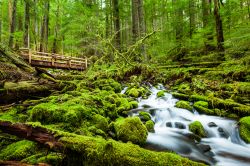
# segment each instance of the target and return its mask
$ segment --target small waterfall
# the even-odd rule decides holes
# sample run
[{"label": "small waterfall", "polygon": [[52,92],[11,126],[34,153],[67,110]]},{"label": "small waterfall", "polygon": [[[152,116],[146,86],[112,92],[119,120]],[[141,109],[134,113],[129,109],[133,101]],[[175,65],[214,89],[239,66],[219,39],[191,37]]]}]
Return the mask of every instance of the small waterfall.
[{"label": "small waterfall", "polygon": [[[201,115],[196,111],[191,112],[184,109],[174,107],[177,100],[169,93],[165,93],[164,97],[157,98],[157,93],[164,88],[161,85],[157,88],[151,87],[152,94],[146,99],[139,99],[139,109],[132,110],[133,116],[137,116],[139,111],[144,111],[148,112],[152,115],[152,119],[155,123],[155,133],[149,133],[147,140],[147,148],[162,151],[173,151],[183,156],[197,161],[201,161],[211,165],[224,165],[226,166],[233,165],[237,166],[250,165],[250,144],[246,144],[240,137],[236,123],[236,121],[225,118],[215,116]],[[196,142],[192,137],[193,134],[189,131],[188,126],[191,123],[196,120],[201,122],[208,135],[207,138],[203,138],[200,142]]]}]

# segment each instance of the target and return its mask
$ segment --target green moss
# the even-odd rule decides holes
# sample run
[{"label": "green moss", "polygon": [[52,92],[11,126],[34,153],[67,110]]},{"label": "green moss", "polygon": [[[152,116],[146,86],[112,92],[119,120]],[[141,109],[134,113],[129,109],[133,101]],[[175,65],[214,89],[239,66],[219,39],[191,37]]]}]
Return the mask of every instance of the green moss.
[{"label": "green moss", "polygon": [[164,96],[165,94],[164,95],[165,91],[163,90],[158,92],[157,93],[157,97],[159,98]]},{"label": "green moss", "polygon": [[193,109],[191,105],[190,107],[190,103],[188,101],[184,101],[180,100],[182,101],[178,101],[175,106],[175,107],[180,108],[186,109],[190,111],[194,110]]},{"label": "green moss", "polygon": [[214,110],[210,109],[209,109],[203,106],[206,106],[206,102],[200,101],[197,102],[195,102],[193,106],[198,112],[204,113],[210,115],[214,115]]},{"label": "green moss", "polygon": [[246,143],[250,143],[250,116],[242,118],[241,118],[239,122],[239,132],[241,137]]},{"label": "green moss", "polygon": [[54,153],[50,153],[50,154],[39,158],[37,161],[39,163],[46,163],[52,165],[59,165],[59,162],[60,164],[63,158],[61,154]]},{"label": "green moss", "polygon": [[189,99],[189,95],[178,93],[174,92],[172,93],[173,97],[174,97],[178,99],[184,100],[188,100]]},{"label": "green moss", "polygon": [[134,109],[138,107],[138,102],[136,101],[132,101],[128,103],[132,106],[133,110]]},{"label": "green moss", "polygon": [[143,111],[139,112],[139,117],[142,119],[140,120],[147,121],[151,120],[151,117],[149,113],[148,112],[144,112]]},{"label": "green moss", "polygon": [[93,123],[96,127],[96,128],[100,129],[104,131],[107,131],[108,129],[108,122],[107,118],[104,117],[98,114],[97,114],[93,116]]},{"label": "green moss", "polygon": [[32,141],[22,140],[24,141],[19,141],[15,143],[11,144],[5,148],[0,151],[0,159],[3,160],[20,160],[27,157],[32,154],[35,153],[36,146],[35,143],[31,142]]},{"label": "green moss", "polygon": [[206,137],[206,133],[203,126],[202,125],[199,121],[195,121],[189,124],[189,130],[195,134],[202,138],[205,137]]},{"label": "green moss", "polygon": [[39,158],[44,156],[46,154],[44,153],[37,153],[39,154],[32,155],[20,161],[22,162],[30,164],[38,164],[38,161],[37,161]]},{"label": "green moss", "polygon": [[197,104],[195,105],[199,105],[205,108],[208,108],[208,102],[204,101],[199,101],[195,102]]},{"label": "green moss", "polygon": [[135,88],[130,88],[132,89],[128,89],[125,94],[126,94],[131,97],[138,98],[141,94],[139,90]]},{"label": "green moss", "polygon": [[[164,152],[156,152],[144,149],[136,145],[129,143],[123,143],[112,140],[106,140],[98,138],[70,135],[68,135],[61,138],[60,141],[64,143],[67,147],[67,148],[71,149],[74,153],[70,153],[72,157],[68,157],[70,163],[74,163],[76,165],[86,164],[89,165],[137,165],[180,165],[204,165],[204,164],[191,161],[191,160],[181,157],[176,154]],[[77,156],[77,159],[74,157]]]},{"label": "green moss", "polygon": [[182,83],[178,88],[178,92],[185,94],[190,94],[192,92],[189,84],[187,83]]},{"label": "green moss", "polygon": [[210,107],[215,108],[223,109],[229,111],[230,113],[234,113],[241,117],[250,115],[250,106],[245,105],[238,103],[234,102],[234,101],[229,99],[225,100],[218,98],[215,97],[211,98],[208,102]]},{"label": "green moss", "polygon": [[208,101],[208,97],[199,95],[191,95],[190,97],[190,101]]},{"label": "green moss", "polygon": [[154,132],[154,125],[155,125],[153,121],[151,120],[150,120],[146,122],[145,125],[149,133],[150,132]]},{"label": "green moss", "polygon": [[121,119],[121,118],[116,121],[114,125],[114,128],[118,139],[124,141],[122,142],[126,142],[130,141],[135,144],[143,145],[146,141],[148,132],[147,133],[147,129],[145,126],[138,117],[128,117],[130,118]]}]

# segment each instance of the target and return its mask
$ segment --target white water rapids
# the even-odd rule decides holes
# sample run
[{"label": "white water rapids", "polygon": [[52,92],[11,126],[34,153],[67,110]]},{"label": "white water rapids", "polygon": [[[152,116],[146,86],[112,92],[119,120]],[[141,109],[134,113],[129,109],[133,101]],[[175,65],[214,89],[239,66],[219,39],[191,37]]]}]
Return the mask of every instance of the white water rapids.
[{"label": "white water rapids", "polygon": [[[250,165],[250,144],[247,144],[240,138],[236,121],[225,118],[215,116],[201,115],[194,110],[191,112],[187,110],[174,107],[177,101],[170,93],[165,93],[165,97],[157,98],[157,92],[164,88],[160,85],[158,89],[152,87],[151,89],[152,93],[148,99],[139,99],[139,108],[132,111],[134,116],[138,115],[138,112],[143,111],[151,113],[153,122],[155,122],[154,133],[149,133],[147,140],[147,147],[151,149],[162,151],[166,150],[175,152],[181,155],[197,161],[201,161],[211,165],[234,166],[232,165],[239,166]],[[188,129],[188,125],[194,121],[200,121],[207,133],[207,138],[203,138],[200,142],[196,142],[191,138],[192,134]]]}]

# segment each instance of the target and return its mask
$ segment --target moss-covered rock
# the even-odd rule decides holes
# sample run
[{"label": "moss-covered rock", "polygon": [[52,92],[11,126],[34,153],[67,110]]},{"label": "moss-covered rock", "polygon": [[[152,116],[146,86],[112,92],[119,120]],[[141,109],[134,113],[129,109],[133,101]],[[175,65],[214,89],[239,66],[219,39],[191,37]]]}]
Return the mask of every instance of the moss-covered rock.
[{"label": "moss-covered rock", "polygon": [[36,145],[35,143],[30,141],[24,140],[13,143],[9,145],[5,148],[0,151],[0,160],[22,160],[22,159],[27,157],[35,153]]},{"label": "moss-covered rock", "polygon": [[150,132],[154,132],[154,125],[155,125],[153,121],[151,120],[150,120],[146,122],[145,125],[149,133]]},{"label": "moss-covered rock", "polygon": [[124,141],[122,142],[126,142],[130,141],[135,144],[143,145],[146,141],[148,132],[147,133],[147,129],[145,126],[138,117],[130,117],[124,119],[122,118],[118,119],[114,124],[115,133],[116,133],[118,139]]},{"label": "moss-covered rock", "polygon": [[189,99],[191,101],[208,101],[208,97],[200,95],[194,94],[196,95],[191,95]]},{"label": "moss-covered rock", "polygon": [[147,112],[145,112],[141,111],[140,113],[139,111],[139,116],[142,121],[147,121],[151,120],[151,117],[149,113]]},{"label": "moss-covered rock", "polygon": [[135,88],[130,88],[132,89],[128,89],[126,92],[127,95],[131,97],[138,98],[141,94],[139,90]]},{"label": "moss-covered rock", "polygon": [[242,118],[241,118],[239,122],[239,130],[241,138],[247,143],[250,143],[250,116]]},{"label": "moss-covered rock", "polygon": [[158,92],[157,93],[157,97],[159,98],[164,96],[165,94],[164,95],[165,91],[163,90]]},{"label": "moss-covered rock", "polygon": [[202,138],[206,137],[206,133],[203,126],[202,125],[199,121],[195,121],[189,124],[189,130],[195,134]]},{"label": "moss-covered rock", "polygon": [[214,115],[215,114],[214,110],[207,108],[208,105],[207,102],[201,101],[197,101],[199,102],[195,102],[193,106],[198,112],[203,113],[210,115]]},{"label": "moss-covered rock", "polygon": [[180,100],[182,101],[178,101],[175,106],[175,107],[180,108],[186,109],[190,111],[192,111],[193,108],[192,107],[188,101],[184,101]]},{"label": "moss-covered rock", "polygon": [[174,92],[172,93],[173,97],[174,97],[178,99],[184,100],[188,100],[189,99],[189,95],[178,93]]}]

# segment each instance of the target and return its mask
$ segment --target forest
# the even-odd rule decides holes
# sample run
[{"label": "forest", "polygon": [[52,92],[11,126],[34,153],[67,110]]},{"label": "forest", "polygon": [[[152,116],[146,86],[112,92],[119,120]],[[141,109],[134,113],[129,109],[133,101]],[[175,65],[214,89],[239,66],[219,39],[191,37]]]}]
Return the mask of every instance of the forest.
[{"label": "forest", "polygon": [[41,0],[0,0],[0,166],[63,166],[104,165],[139,166],[195,165],[250,166],[250,0]]}]

